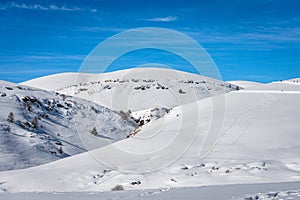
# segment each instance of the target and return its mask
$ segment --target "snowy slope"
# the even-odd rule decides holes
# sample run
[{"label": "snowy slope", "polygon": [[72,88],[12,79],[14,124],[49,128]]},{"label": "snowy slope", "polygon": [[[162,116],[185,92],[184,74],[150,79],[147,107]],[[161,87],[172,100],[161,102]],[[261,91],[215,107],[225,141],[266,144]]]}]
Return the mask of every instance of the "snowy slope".
[{"label": "snowy slope", "polygon": [[[100,147],[125,138],[132,131],[136,128],[137,124],[129,118],[125,119],[117,112],[88,101],[52,92],[48,92],[41,90],[1,81],[0,84],[0,105],[1,109],[0,116],[0,170],[7,170],[23,168],[34,166],[50,162],[62,158],[84,152],[88,149]],[[92,140],[97,143],[94,147],[90,146],[86,147],[84,144],[91,144],[84,141],[87,140]],[[99,134],[97,136],[90,134],[94,126]],[[10,121],[7,120],[9,115],[11,115]]]},{"label": "snowy slope", "polygon": [[[119,183],[126,189],[141,189],[175,187],[182,187],[223,184],[296,181],[300,181],[300,169],[299,122],[300,109],[299,105],[300,95],[300,88],[294,88],[292,84],[273,83],[269,85],[270,90],[257,87],[257,90],[243,90],[224,94],[226,101],[225,107],[226,113],[220,139],[206,158],[199,158],[204,139],[207,135],[214,134],[215,127],[209,124],[215,115],[223,114],[221,109],[212,114],[213,104],[213,99],[223,99],[222,95],[197,101],[198,112],[195,111],[195,102],[174,108],[168,114],[146,126],[135,136],[95,150],[89,153],[85,153],[44,165],[27,169],[0,173],[1,189],[12,192],[29,191],[102,191],[109,190]],[[196,137],[190,145],[188,141],[192,135],[195,120],[201,122],[197,128]],[[181,157],[177,156],[182,152],[177,152],[181,145],[189,147]],[[282,88],[294,93],[288,93],[280,92]],[[148,169],[148,173],[132,173],[144,171]],[[279,87],[279,92],[273,92]],[[160,166],[166,166],[156,171]],[[111,168],[104,165],[108,163]]]},{"label": "snowy slope", "polygon": [[236,89],[235,85],[223,82],[219,80],[184,72],[174,70],[159,68],[133,68],[109,73],[99,74],[65,73],[48,76],[35,79],[22,83],[22,84],[47,90],[55,91],[69,95],[86,99],[116,110],[126,110],[137,111],[159,107],[172,108],[176,106],[191,102],[211,96],[231,91]]},{"label": "snowy slope", "polygon": [[227,83],[228,83],[239,86],[239,87],[244,88],[249,88],[249,87],[262,85],[262,83],[254,82],[250,81],[246,81],[239,80],[235,81],[227,81]]},{"label": "snowy slope", "polygon": [[254,86],[250,88],[247,88],[247,90],[255,91],[259,91],[263,92],[265,91],[272,92],[278,92],[282,93],[287,92],[293,93],[298,92],[300,88],[300,84],[296,82],[290,81],[286,80],[288,81],[284,81],[272,82],[270,83],[257,86]]}]

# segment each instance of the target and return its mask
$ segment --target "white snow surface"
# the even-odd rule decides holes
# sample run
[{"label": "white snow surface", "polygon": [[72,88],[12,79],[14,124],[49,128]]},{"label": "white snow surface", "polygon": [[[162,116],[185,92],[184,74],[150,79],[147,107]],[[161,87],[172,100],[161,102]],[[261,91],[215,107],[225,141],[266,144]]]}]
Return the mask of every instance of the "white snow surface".
[{"label": "white snow surface", "polygon": [[[300,126],[299,122],[300,110],[299,102],[300,98],[300,87],[290,83],[277,82],[265,85],[252,87],[241,91],[230,92],[223,95],[219,95],[176,107],[159,119],[144,127],[135,136],[92,151],[74,156],[36,167],[0,173],[0,187],[3,191],[14,192],[26,192],[41,191],[45,192],[62,191],[107,191],[119,184],[127,190],[202,186],[206,185],[283,182],[300,181],[300,153],[299,134]],[[217,108],[213,113],[215,102],[225,100],[225,117],[220,137],[212,148],[206,150],[209,154],[204,157],[200,157],[201,153],[206,145],[208,136],[214,135],[218,128],[211,124],[213,117],[222,116],[222,109]],[[189,143],[191,139],[195,122],[199,122],[193,142]],[[186,146],[185,152],[177,152],[181,149],[175,147]],[[274,92],[275,91],[295,91],[294,93]],[[126,157],[126,152],[137,156]],[[145,170],[147,173],[133,173]]]},{"label": "white snow surface", "polygon": [[110,192],[77,192],[65,193],[61,192],[35,193],[0,193],[0,198],[7,200],[30,200],[34,199],[55,200],[78,200],[87,199],[91,200],[108,199],[141,200],[139,199],[156,200],[180,200],[184,199],[195,200],[203,199],[208,200],[253,200],[257,199],[274,200],[300,200],[300,190],[299,188],[300,182],[289,182],[287,183],[275,183],[253,184],[242,184],[207,186],[187,188],[166,188],[147,190],[137,190]]}]

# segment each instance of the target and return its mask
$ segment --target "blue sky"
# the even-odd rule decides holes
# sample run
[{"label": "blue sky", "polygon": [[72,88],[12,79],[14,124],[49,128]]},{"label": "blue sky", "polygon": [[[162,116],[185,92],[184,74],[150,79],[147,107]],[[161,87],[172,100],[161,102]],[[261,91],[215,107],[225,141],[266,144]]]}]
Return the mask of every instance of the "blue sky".
[{"label": "blue sky", "polygon": [[[224,80],[247,80],[263,82],[300,77],[300,2],[296,0],[245,0],[211,1],[155,0],[150,1],[142,0],[75,0],[71,1],[63,0],[24,1],[18,0],[0,0],[0,69],[0,79],[15,82],[19,82],[40,76],[63,72],[78,71],[81,64],[86,55],[98,44],[107,38],[127,29],[143,27],[158,27],[169,28],[186,34],[200,43],[208,52],[218,67]],[[162,51],[146,50],[135,52],[123,56],[114,63],[111,69],[131,67],[151,62],[164,64],[187,71],[190,71],[182,59]]]}]

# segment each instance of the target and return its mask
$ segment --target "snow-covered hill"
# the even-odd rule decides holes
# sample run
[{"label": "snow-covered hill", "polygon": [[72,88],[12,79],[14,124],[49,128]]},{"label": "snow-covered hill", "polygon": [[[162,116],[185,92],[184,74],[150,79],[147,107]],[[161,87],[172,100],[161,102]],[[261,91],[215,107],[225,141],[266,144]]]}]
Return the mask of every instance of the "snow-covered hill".
[{"label": "snow-covered hill", "polygon": [[172,108],[176,106],[191,102],[211,96],[235,90],[239,88],[233,84],[227,83],[214,79],[194,74],[174,70],[159,68],[133,68],[109,73],[99,74],[65,73],[48,76],[35,79],[22,83],[22,84],[47,90],[54,91],[65,94],[86,99],[108,107],[114,110],[126,110],[137,111],[159,107]]},{"label": "snow-covered hill", "polygon": [[227,83],[231,84],[236,85],[242,88],[248,88],[250,87],[262,85],[262,83],[255,82],[251,81],[244,81],[240,80],[238,81],[227,81]]},{"label": "snow-covered hill", "polygon": [[[13,134],[2,134],[1,152],[0,170],[16,169],[34,166],[52,161],[99,147],[134,135],[139,132],[140,128],[136,129],[137,126],[142,126],[165,115],[175,106],[237,89],[234,85],[202,76],[166,69],[142,68],[144,69],[131,69],[102,74],[87,74],[69,73],[53,75],[32,80],[20,85],[5,82],[1,82],[1,94],[0,103],[3,108],[0,116],[1,126],[1,131],[5,133],[9,132]],[[120,112],[114,112],[95,103],[109,107]],[[11,112],[14,119],[10,122],[6,121]],[[123,125],[120,121],[127,122]],[[83,100],[76,97],[87,99]]]},{"label": "snow-covered hill", "polygon": [[[39,165],[84,152],[88,149],[97,148],[125,138],[137,127],[136,122],[122,114],[88,101],[52,92],[48,92],[42,90],[1,81],[0,84],[0,105],[1,109],[0,116],[0,170],[7,170],[23,168]],[[94,144],[94,146],[86,146],[86,144]],[[93,143],[89,142],[91,139]]]},{"label": "snow-covered hill", "polygon": [[[207,157],[203,158],[199,156],[207,135],[214,134],[216,127],[211,124],[213,117],[222,116],[222,109],[212,112],[214,105],[212,100],[223,100],[223,96],[221,95],[176,107],[159,119],[142,128],[139,133],[135,136],[95,150],[41,166],[20,170],[0,173],[1,190],[14,192],[27,191],[97,191],[110,190],[117,185],[121,185],[126,189],[146,189],[155,188],[178,187],[240,183],[300,181],[300,157],[299,133],[300,127],[299,122],[300,109],[299,105],[300,95],[300,86],[295,88],[293,84],[278,83],[271,84],[267,87],[232,92],[225,94],[225,114],[224,125],[221,130],[221,136]],[[196,137],[189,143],[192,136],[195,120],[200,122],[196,130]],[[182,150],[181,146],[187,147],[184,152],[177,152]],[[149,173],[133,173],[145,171]],[[156,171],[160,166],[166,166]],[[194,110],[196,105],[199,110]]]}]

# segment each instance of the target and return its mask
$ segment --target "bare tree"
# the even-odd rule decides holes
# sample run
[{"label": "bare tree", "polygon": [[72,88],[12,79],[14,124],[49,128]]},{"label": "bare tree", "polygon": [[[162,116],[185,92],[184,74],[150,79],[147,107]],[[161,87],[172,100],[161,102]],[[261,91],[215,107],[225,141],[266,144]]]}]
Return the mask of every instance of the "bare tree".
[{"label": "bare tree", "polygon": [[33,128],[38,128],[38,117],[34,117],[34,119],[32,121]]}]

